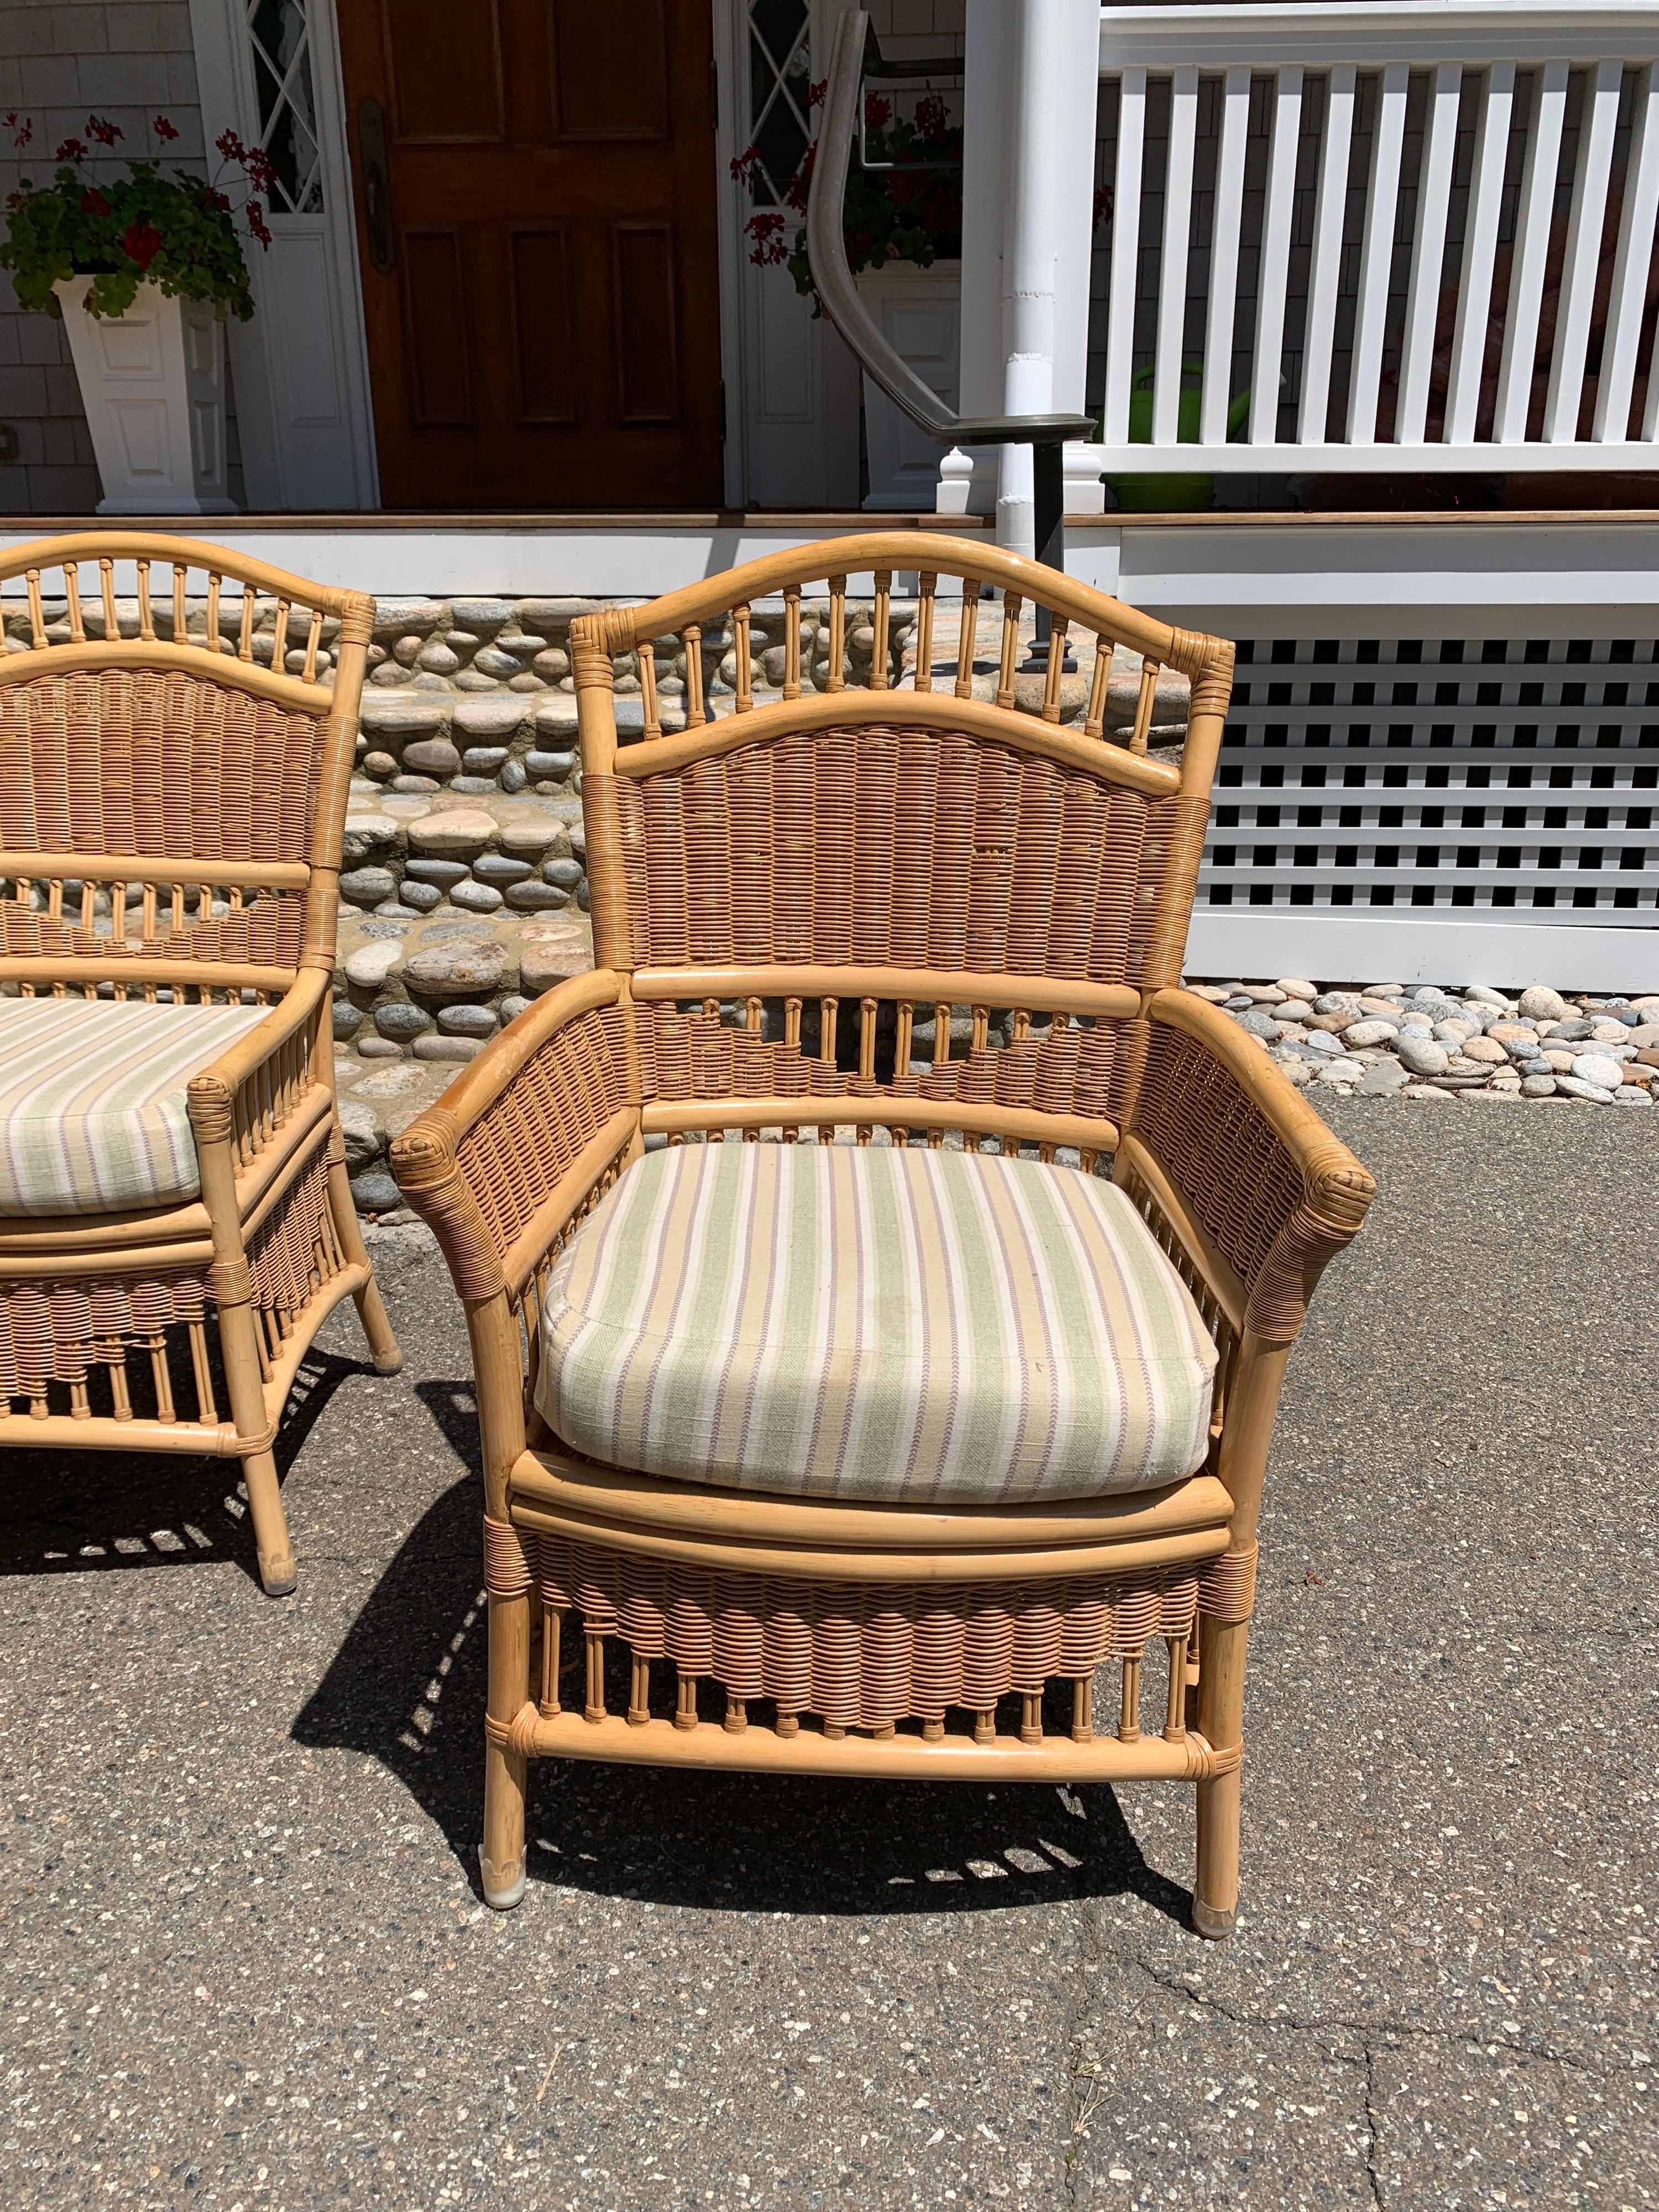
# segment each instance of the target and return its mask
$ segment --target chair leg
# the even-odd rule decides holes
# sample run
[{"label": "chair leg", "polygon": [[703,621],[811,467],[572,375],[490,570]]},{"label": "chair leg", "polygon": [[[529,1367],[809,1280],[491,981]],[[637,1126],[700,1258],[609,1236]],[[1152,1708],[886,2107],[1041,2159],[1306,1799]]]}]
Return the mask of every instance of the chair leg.
[{"label": "chair leg", "polygon": [[[478,1856],[484,1901],[495,1910],[507,1911],[520,1904],[526,1888],[525,1850],[527,1759],[492,1735],[486,1740],[483,1836]],[[490,1596],[488,1711],[491,1722],[505,1728],[514,1719],[529,1696],[530,1604],[528,1595]]]},{"label": "chair leg", "polygon": [[[328,1182],[330,1205],[337,1237],[349,1263],[367,1266],[368,1256],[351,1194],[338,1132],[331,1140]],[[378,1374],[392,1375],[401,1371],[404,1360],[384,1306],[378,1285],[372,1276],[354,1299]]]},{"label": "chair leg", "polygon": [[[267,1443],[240,1455],[254,1532],[262,1583],[268,1595],[289,1595],[296,1584],[295,1561],[282,1501],[274,1458]],[[217,1321],[232,1416],[240,1436],[264,1438],[268,1426],[263,1375],[250,1304],[226,1303],[219,1305]]]},{"label": "chair leg", "polygon": [[[1234,1931],[1239,1887],[1241,1774],[1237,1765],[1232,1771],[1197,1784],[1197,1866],[1193,1908],[1194,1926],[1200,1936],[1223,1941]],[[1201,1666],[1199,1687],[1199,1729],[1213,1747],[1223,1750],[1240,1742],[1248,1623],[1220,1623],[1206,1619],[1203,1625]]]}]

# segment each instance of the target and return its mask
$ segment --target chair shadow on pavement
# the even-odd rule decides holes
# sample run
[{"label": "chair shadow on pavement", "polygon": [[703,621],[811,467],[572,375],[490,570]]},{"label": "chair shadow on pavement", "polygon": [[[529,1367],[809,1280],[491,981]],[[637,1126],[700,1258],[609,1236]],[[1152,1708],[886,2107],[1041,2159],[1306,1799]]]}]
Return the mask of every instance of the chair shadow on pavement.
[{"label": "chair shadow on pavement", "polygon": [[[876,1782],[756,1777],[549,1760],[532,1765],[528,1863],[532,1881],[608,1896],[718,1911],[864,1914],[1002,1908],[1053,1898],[1132,1893],[1185,1925],[1189,1893],[1146,1865],[1110,1788]],[[472,1477],[455,1483],[426,1511],[381,1577],[291,1732],[300,1744],[373,1756],[395,1772],[444,1835],[476,1888],[488,1634],[480,1558],[481,1497],[470,1384],[426,1382],[417,1394]]]},{"label": "chair shadow on pavement", "polygon": [[[0,1577],[120,1570],[151,1571],[208,1561],[233,1563],[259,1589],[257,1554],[239,1461],[232,1457],[184,1456],[142,1450],[21,1450],[6,1451],[0,1474]],[[374,1376],[370,1363],[323,1352],[313,1346],[303,1358],[272,1449],[283,1483],[341,1384],[356,1376]]]}]

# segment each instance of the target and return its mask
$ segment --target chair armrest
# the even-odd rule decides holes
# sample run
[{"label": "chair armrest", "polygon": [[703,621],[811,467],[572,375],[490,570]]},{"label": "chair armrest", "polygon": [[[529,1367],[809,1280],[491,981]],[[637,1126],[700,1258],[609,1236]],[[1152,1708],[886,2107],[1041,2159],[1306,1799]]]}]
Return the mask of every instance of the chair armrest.
[{"label": "chair armrest", "polygon": [[1253,1038],[1207,1002],[1173,988],[1154,994],[1146,1006],[1152,1029],[1147,1065],[1128,1130],[1129,1151],[1142,1151],[1196,1234],[1194,1260],[1227,1309],[1242,1305],[1242,1326],[1267,1343],[1288,1344],[1298,1331],[1324,1266],[1356,1235],[1376,1188],[1373,1179]]},{"label": "chair armrest", "polygon": [[311,1084],[319,1023],[331,1000],[331,977],[325,971],[305,969],[268,1015],[207,1067],[191,1079],[187,1090],[187,1108],[197,1146],[228,1141],[234,1146],[235,1170],[243,1171],[276,1140]]},{"label": "chair armrest", "polygon": [[403,1130],[392,1146],[392,1166],[402,1193],[434,1230],[459,1294],[470,1300],[487,1299],[505,1290],[516,1297],[550,1246],[638,1135],[640,1114],[629,1006],[617,974],[599,971],[568,981],[537,1001],[475,1058],[439,1099]]}]

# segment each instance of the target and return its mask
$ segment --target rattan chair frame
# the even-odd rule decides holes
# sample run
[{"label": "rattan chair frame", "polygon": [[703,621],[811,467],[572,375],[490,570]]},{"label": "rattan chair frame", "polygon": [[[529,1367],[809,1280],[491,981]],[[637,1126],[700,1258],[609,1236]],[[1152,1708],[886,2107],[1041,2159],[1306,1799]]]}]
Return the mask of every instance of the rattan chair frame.
[{"label": "rattan chair frame", "polygon": [[[22,579],[27,598],[4,602],[21,629],[0,659],[0,988],[11,995],[258,1004],[270,1012],[188,1085],[188,1112],[201,1175],[198,1200],[141,1211],[0,1221],[0,1446],[207,1454],[240,1461],[264,1589],[291,1591],[296,1573],[271,1446],[304,1352],[336,1304],[355,1300],[379,1372],[397,1372],[402,1358],[375,1285],[349,1190],[335,1096],[331,1010],[343,832],[374,601],[191,539],[102,530],[37,541],[0,560],[0,586]],[[116,598],[118,567],[133,563],[137,603]]]},{"label": "rattan chair frame", "polygon": [[[394,1143],[399,1184],[437,1232],[469,1320],[483,1443],[489,1636],[482,1883],[499,1908],[522,1895],[527,1760],[563,1756],[758,1771],[998,1780],[1189,1780],[1198,1794],[1194,1924],[1212,1937],[1231,1930],[1237,1899],[1244,1664],[1267,1454],[1285,1364],[1320,1270],[1359,1227],[1371,1179],[1251,1039],[1177,981],[1231,674],[1232,647],[1162,624],[1030,562],[950,538],[875,532],[833,545],[827,652],[811,690],[799,644],[801,592],[824,571],[825,548],[769,557],[646,606],[586,616],[573,625],[596,969],[537,1000]],[[649,1139],[816,1133],[1104,1159],[1197,1297],[1221,1351],[1209,1458],[1197,1475],[1155,1493],[1015,1508],[938,1510],[756,1496],[602,1468],[560,1445],[532,1406],[543,1286],[568,1237]],[[1179,766],[1147,745],[1160,668],[1188,677],[1191,710]],[[750,629],[760,599],[785,609],[781,696],[757,702]],[[892,578],[921,552],[913,670],[893,689]],[[1096,644],[1083,730],[1060,724],[1067,629]],[[1103,726],[1115,647],[1142,659],[1133,723],[1111,743]],[[1047,606],[1058,642],[1028,698],[1018,660],[1025,612]],[[940,580],[961,580],[954,682],[934,689],[934,647],[949,629]],[[619,746],[613,693],[619,666],[642,694],[644,737]],[[991,699],[976,656],[985,586],[1002,599]],[[1148,1642],[1168,1648],[1163,1696],[1142,1726],[1142,1667]],[[867,630],[868,686],[846,688],[848,623]],[[684,728],[665,728],[661,640],[684,690]],[[731,645],[718,702],[702,653],[711,623]],[[1116,1697],[1096,1726],[1096,1668],[1116,1667]],[[849,852],[877,911],[848,913]],[[968,1054],[952,1058],[951,1009],[971,1010]],[[607,1680],[609,1649],[626,1650],[628,1694]],[[829,1045],[856,1008],[857,1054]],[[873,596],[849,603],[847,576],[869,572]],[[931,1013],[933,1065],[910,1057]],[[672,1711],[656,1703],[662,1665],[673,1668]]]}]

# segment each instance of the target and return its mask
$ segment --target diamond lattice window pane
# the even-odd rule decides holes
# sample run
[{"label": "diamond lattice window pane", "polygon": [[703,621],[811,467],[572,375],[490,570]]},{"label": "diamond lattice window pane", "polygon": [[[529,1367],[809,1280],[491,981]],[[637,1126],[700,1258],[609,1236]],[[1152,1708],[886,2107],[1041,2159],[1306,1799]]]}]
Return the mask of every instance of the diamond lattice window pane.
[{"label": "diamond lattice window pane", "polygon": [[750,176],[752,204],[764,207],[781,204],[788,181],[799,167],[811,135],[808,121],[811,70],[809,9],[803,0],[750,0],[750,140],[760,155],[760,166]]},{"label": "diamond lattice window pane", "polygon": [[272,195],[274,212],[315,213],[323,210],[319,157],[309,46],[309,27],[303,0],[252,0],[246,13],[259,116],[259,138],[276,170],[277,183]]}]

